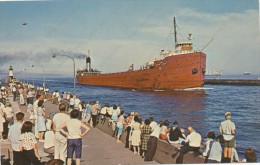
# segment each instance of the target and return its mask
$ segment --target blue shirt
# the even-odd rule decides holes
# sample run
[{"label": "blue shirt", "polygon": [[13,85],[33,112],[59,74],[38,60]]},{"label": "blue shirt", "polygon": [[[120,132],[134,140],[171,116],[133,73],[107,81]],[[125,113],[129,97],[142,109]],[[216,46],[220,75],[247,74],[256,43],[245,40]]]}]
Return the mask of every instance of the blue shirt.
[{"label": "blue shirt", "polygon": [[21,131],[22,123],[17,122],[11,126],[8,133],[8,137],[10,138],[12,147],[14,151],[20,151],[19,145],[20,147],[20,141]]}]

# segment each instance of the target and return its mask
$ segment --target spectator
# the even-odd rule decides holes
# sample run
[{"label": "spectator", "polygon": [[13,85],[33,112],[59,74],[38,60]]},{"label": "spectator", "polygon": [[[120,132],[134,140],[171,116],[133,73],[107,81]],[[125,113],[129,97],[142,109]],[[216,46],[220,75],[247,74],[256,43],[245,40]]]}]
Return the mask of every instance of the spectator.
[{"label": "spectator", "polygon": [[57,159],[51,159],[53,160],[49,160],[46,164],[47,165],[64,165],[64,161]]},{"label": "spectator", "polygon": [[177,154],[179,151],[179,156],[177,157],[176,162],[178,164],[182,164],[183,162],[183,158],[186,153],[190,151],[193,151],[198,152],[200,148],[201,142],[201,135],[194,130],[190,125],[188,128],[188,132],[190,133],[187,137],[185,142],[182,143],[183,145],[176,153],[171,156],[173,157],[174,159]]},{"label": "spectator", "polygon": [[78,119],[80,119],[84,122],[86,122],[86,112],[87,108],[85,103],[84,100],[82,100],[79,105],[80,116],[79,114],[80,118]]},{"label": "spectator", "polygon": [[54,145],[55,141],[54,140],[55,136],[53,127],[53,123],[51,123],[50,127],[49,125],[48,127],[46,123],[47,129],[49,131],[46,131],[45,135],[44,148],[44,152],[50,154],[50,155],[54,154],[55,149]]},{"label": "spectator", "polygon": [[[132,143],[134,151],[134,155],[135,154],[139,153],[137,154],[140,155],[140,150],[141,138],[140,140],[141,134],[141,126],[139,122],[139,118],[140,117],[136,116],[134,118],[134,123],[132,125]],[[138,151],[135,150],[137,149]]]},{"label": "spectator", "polygon": [[2,98],[0,98],[0,141],[4,141],[3,136],[3,134],[2,134],[4,130],[3,127],[4,129],[4,123],[6,122],[4,116],[4,110],[3,109],[5,108],[2,102]]},{"label": "spectator", "polygon": [[16,115],[16,118],[17,122],[10,127],[10,130],[8,134],[8,139],[10,142],[12,147],[13,153],[13,165],[19,165],[24,164],[23,160],[24,160],[22,153],[19,146],[20,144],[20,140],[22,124],[24,119],[24,114],[22,112],[18,112]]},{"label": "spectator", "polygon": [[34,125],[35,123],[35,129],[34,127],[35,131],[34,129],[35,137],[38,138],[39,137],[38,130],[38,124],[37,126],[38,122],[37,124],[38,112],[38,102],[43,100],[43,96],[42,95],[38,95],[37,94],[36,99],[33,104],[33,110],[35,122]]},{"label": "spectator", "polygon": [[209,152],[211,148],[213,142],[215,138],[215,133],[216,132],[212,131],[208,133],[206,141],[205,146],[204,152],[202,154],[203,156],[208,157],[209,156]]},{"label": "spectator", "polygon": [[13,85],[12,89],[11,87],[13,96],[13,101],[16,101],[17,94],[17,90],[16,85]]},{"label": "spectator", "polygon": [[239,159],[238,154],[236,148],[236,144],[237,146],[236,142],[236,140],[234,146],[232,149],[232,155],[231,160],[232,164],[234,162],[239,162]]},{"label": "spectator", "polygon": [[169,125],[169,121],[167,120],[166,119],[163,123],[163,124],[160,131],[160,139],[165,140],[167,139],[167,136],[166,136],[169,131],[168,127]]},{"label": "spectator", "polygon": [[[144,161],[152,161],[157,147],[157,141],[159,137],[160,132],[162,125],[162,121],[160,125],[159,123],[156,127],[154,127],[153,131],[150,135],[147,146],[147,153],[146,151],[145,155]],[[149,120],[151,121],[151,119],[154,119],[150,117]],[[151,127],[151,122],[150,124]]]},{"label": "spectator", "polygon": [[108,103],[105,103],[103,107],[100,112],[101,122],[101,124],[104,124],[105,120],[105,116],[106,116],[109,105]]},{"label": "spectator", "polygon": [[72,94],[70,94],[69,103],[70,101],[70,108],[69,106],[70,110],[74,109],[75,105],[75,99],[74,99]]},{"label": "spectator", "polygon": [[244,154],[245,158],[246,158],[246,162],[257,162],[256,154],[254,149],[253,148],[250,148],[246,149],[246,150]]},{"label": "spectator", "polygon": [[47,117],[44,106],[43,105],[43,100],[42,100],[38,102],[37,115],[38,116],[37,119],[37,128],[38,132],[39,142],[44,142],[43,137],[43,135],[46,130],[46,124],[45,126],[46,120],[46,115]]},{"label": "spectator", "polygon": [[235,125],[231,120],[231,114],[230,112],[226,112],[225,114],[225,118],[226,120],[220,123],[219,131],[222,135],[223,133],[224,141],[224,153],[223,162],[225,163],[229,163],[231,162],[232,150],[233,146],[234,148],[234,142],[235,142],[234,138],[235,132]]},{"label": "spectator", "polygon": [[142,154],[142,158],[144,158],[145,153],[147,150],[148,142],[150,135],[152,132],[152,128],[150,126],[150,120],[148,119],[146,119],[144,123],[144,125],[141,130],[141,144]]},{"label": "spectator", "polygon": [[153,131],[154,129],[157,125],[157,123],[155,122],[153,117],[151,117],[149,118],[150,122],[150,126],[152,129]]},{"label": "spectator", "polygon": [[220,143],[223,137],[222,135],[219,135],[217,136],[215,141],[213,141],[212,145],[209,151],[209,155],[207,163],[220,163],[222,159],[222,150],[223,152],[222,148],[221,143]]},{"label": "spectator", "polygon": [[185,136],[181,131],[178,126],[178,122],[176,121],[174,121],[173,124],[172,128],[170,130],[168,135],[168,139],[169,143],[178,143],[180,142],[180,138],[181,139],[185,140],[186,138]]},{"label": "spectator", "polygon": [[25,104],[24,97],[23,92],[24,94],[24,90],[22,86],[19,88],[20,104],[22,106],[26,105]]},{"label": "spectator", "polygon": [[21,129],[20,144],[20,150],[22,150],[23,160],[24,161],[23,165],[30,165],[32,164],[37,165],[41,165],[39,153],[38,152],[37,141],[33,133],[32,134],[32,130],[33,124],[29,121],[25,121],[27,122],[24,122]]},{"label": "spectator", "polygon": [[122,133],[123,129],[123,125],[126,124],[124,116],[124,111],[122,111],[121,110],[120,115],[117,122],[117,131],[118,129],[117,138],[117,142],[121,142],[120,139],[120,137]]},{"label": "spectator", "polygon": [[97,123],[97,116],[99,112],[101,109],[100,104],[99,106],[98,102],[97,100],[94,104],[94,105],[91,106],[91,116],[93,124],[93,127],[95,127]]},{"label": "spectator", "polygon": [[79,98],[79,96],[76,96],[74,109],[78,109],[79,111],[79,106],[81,102]]},{"label": "spectator", "polygon": [[66,114],[65,115],[66,105],[62,103],[62,104],[59,105],[59,108],[60,112],[54,115],[53,120],[53,126],[55,133],[55,145],[54,143],[55,149],[54,158],[56,159],[60,159],[65,162],[66,160],[67,145],[67,141],[66,137],[63,136],[60,132],[60,128],[63,124],[67,123],[70,119],[70,116]]},{"label": "spectator", "polygon": [[[68,143],[67,158],[68,158],[67,165],[71,165],[74,152],[75,152],[76,160],[76,165],[80,165],[80,161],[82,149],[82,137],[87,134],[90,129],[89,127],[79,120],[77,119],[79,114],[79,111],[75,109],[71,111],[71,119],[66,123],[61,126],[61,131],[62,133],[67,135],[67,145]],[[64,128],[66,127],[68,131],[68,133],[64,132]],[[81,132],[81,128],[84,128],[85,130],[82,134]]]}]

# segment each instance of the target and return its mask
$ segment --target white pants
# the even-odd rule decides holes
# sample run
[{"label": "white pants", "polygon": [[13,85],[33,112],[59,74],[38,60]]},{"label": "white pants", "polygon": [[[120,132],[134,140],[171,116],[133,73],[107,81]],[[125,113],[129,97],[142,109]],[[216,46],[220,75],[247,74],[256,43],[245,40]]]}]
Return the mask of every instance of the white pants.
[{"label": "white pants", "polygon": [[67,138],[60,134],[60,132],[56,132],[55,135],[55,142],[54,146],[55,148],[54,155],[54,159],[59,159],[65,162],[66,162],[67,152]]}]

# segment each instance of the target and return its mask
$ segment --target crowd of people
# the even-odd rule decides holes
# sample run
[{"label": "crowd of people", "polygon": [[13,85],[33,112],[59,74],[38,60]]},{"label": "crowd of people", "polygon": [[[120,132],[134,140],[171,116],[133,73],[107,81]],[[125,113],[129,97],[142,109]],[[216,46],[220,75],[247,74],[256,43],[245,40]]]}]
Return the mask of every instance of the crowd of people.
[{"label": "crowd of people", "polygon": [[[37,165],[42,163],[38,151],[37,142],[44,143],[44,150],[52,160],[46,164],[55,161],[61,164],[67,162],[68,165],[72,164],[73,155],[75,154],[76,158],[76,165],[80,164],[82,145],[82,139],[89,131],[91,127],[95,127],[99,124],[103,124],[108,121],[116,137],[118,143],[122,142],[121,136],[124,130],[126,132],[125,147],[133,151],[133,155],[140,155],[146,161],[152,161],[156,151],[158,139],[164,140],[171,144],[181,144],[181,147],[176,149],[176,151],[172,156],[178,164],[183,163],[183,156],[190,151],[200,152],[205,156],[208,163],[235,162],[239,161],[236,150],[235,131],[235,125],[231,120],[231,112],[225,113],[225,121],[221,122],[219,129],[220,135],[216,136],[214,131],[209,132],[205,143],[202,143],[202,136],[191,126],[187,127],[188,134],[185,134],[185,130],[179,127],[178,122],[174,121],[171,126],[168,120],[156,122],[153,117],[143,120],[141,116],[136,112],[131,112],[126,116],[120,105],[115,105],[110,106],[108,102],[101,106],[98,101],[90,101],[86,103],[77,96],[65,92],[59,93],[57,90],[52,93],[50,98],[47,98],[47,90],[42,87],[35,88],[34,86],[26,83],[16,83],[1,87],[0,102],[0,140],[3,141],[7,139],[11,142],[13,153],[13,157],[14,165],[19,164],[27,165],[32,164]],[[7,97],[12,95],[14,103],[19,97],[19,103],[21,107],[27,105],[27,111],[30,121],[25,121],[25,113],[21,112],[14,113],[14,109]],[[53,116],[49,114],[44,105],[46,101],[51,101],[59,108],[59,112]],[[245,151],[246,162],[256,162],[256,157],[254,149],[250,148]],[[205,146],[204,150],[201,149],[201,143]],[[16,122],[13,121],[16,117]]]}]

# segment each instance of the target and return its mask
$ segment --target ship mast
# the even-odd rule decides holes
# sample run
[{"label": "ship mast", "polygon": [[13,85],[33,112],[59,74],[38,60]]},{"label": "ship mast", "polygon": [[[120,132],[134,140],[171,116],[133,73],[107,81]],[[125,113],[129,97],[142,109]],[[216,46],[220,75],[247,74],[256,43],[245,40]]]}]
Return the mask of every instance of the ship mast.
[{"label": "ship mast", "polygon": [[175,48],[177,48],[177,36],[176,27],[176,23],[175,16],[173,21],[174,25],[174,32],[175,44]]}]

